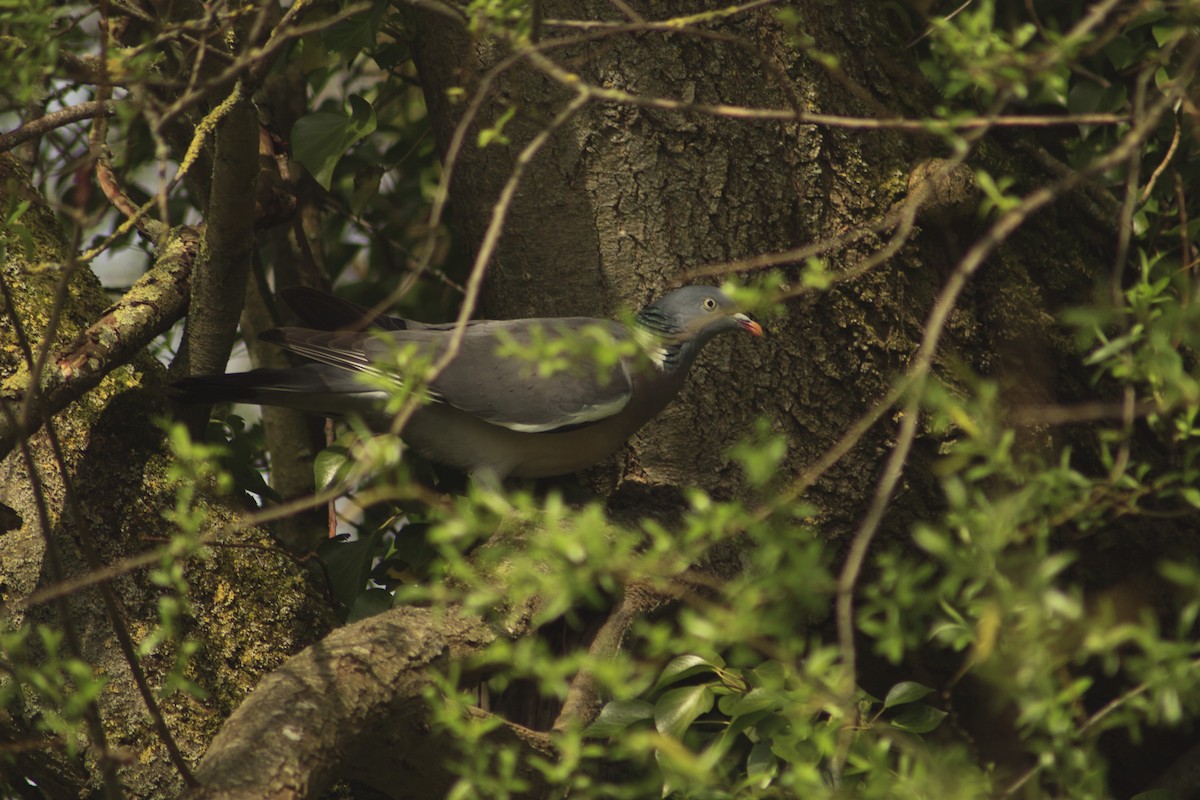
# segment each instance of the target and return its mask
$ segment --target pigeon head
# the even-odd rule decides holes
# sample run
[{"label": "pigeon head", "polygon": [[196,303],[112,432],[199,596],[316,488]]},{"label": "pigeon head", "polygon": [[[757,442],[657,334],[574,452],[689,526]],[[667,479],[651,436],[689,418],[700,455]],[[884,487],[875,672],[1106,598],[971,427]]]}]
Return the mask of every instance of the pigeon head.
[{"label": "pigeon head", "polygon": [[654,334],[667,346],[691,343],[697,350],[714,336],[724,331],[742,329],[757,337],[763,335],[763,329],[758,323],[738,311],[736,304],[722,290],[709,286],[689,286],[672,291],[646,307],[637,316],[638,324]]}]

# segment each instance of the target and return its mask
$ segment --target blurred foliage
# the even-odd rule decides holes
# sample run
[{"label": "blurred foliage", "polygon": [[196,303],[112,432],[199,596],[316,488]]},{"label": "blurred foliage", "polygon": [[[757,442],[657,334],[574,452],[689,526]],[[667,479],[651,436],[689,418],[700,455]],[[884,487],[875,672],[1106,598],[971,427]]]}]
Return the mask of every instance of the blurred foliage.
[{"label": "blurred foliage", "polygon": [[[352,426],[316,461],[317,484],[348,489],[338,506],[343,534],[319,553],[335,599],[349,622],[403,603],[457,609],[498,621],[532,606],[535,624],[582,630],[634,584],[680,598],[673,612],[637,620],[627,653],[600,657],[538,637],[494,643],[470,665],[450,665],[427,692],[437,725],[460,740],[453,797],[507,797],[522,788],[518,752],[485,738],[499,720],[471,713],[480,688],[461,684],[467,666],[498,696],[521,683],[559,701],[580,669],[592,675],[607,703],[592,725],[569,724],[555,738],[559,759],[531,761],[545,780],[573,798],[725,797],[1108,797],[1125,791],[1116,741],[1132,749],[1141,775],[1165,768],[1194,742],[1200,705],[1200,570],[1194,538],[1200,499],[1200,446],[1196,253],[1200,214],[1186,200],[1200,195],[1197,108],[1187,99],[1151,131],[1126,168],[1097,178],[1130,211],[1129,265],[1095,264],[1096,294],[1062,316],[1094,378],[1099,407],[1062,428],[1014,421],[997,380],[965,370],[930,383],[921,400],[944,502],[912,525],[910,540],[877,545],[857,589],[855,684],[829,623],[842,549],[820,536],[820,520],[777,472],[789,444],[765,419],[732,450],[755,496],[728,502],[690,491],[687,514],[676,527],[649,518],[632,527],[615,524],[598,503],[572,504],[559,493],[468,491],[441,504],[420,502],[396,441]],[[309,107],[285,134],[323,209],[319,241],[339,293],[369,304],[395,289],[422,263],[430,268],[398,312],[429,319],[455,307],[464,265],[446,231],[429,220],[441,172],[399,12],[378,1],[368,11],[296,40],[277,69],[302,69]],[[1076,170],[1117,147],[1152,99],[1171,86],[1196,80],[1188,59],[1200,10],[1189,1],[1131,4],[1082,35],[1073,30],[1095,5],[1075,0],[976,0],[950,16],[957,3],[896,5],[909,27],[922,70],[942,95],[931,121],[1002,114],[1121,114],[1134,122],[1058,126],[1033,133],[1050,154]],[[228,416],[217,424],[225,456],[172,432],[179,503],[169,518],[174,535],[151,579],[162,588],[161,624],[142,640],[144,653],[171,642],[180,660],[169,689],[189,689],[180,620],[188,614],[184,559],[202,554],[193,486],[207,481],[270,500],[260,427]],[[62,51],[93,57],[91,8],[47,2],[0,3],[0,122],[78,102],[80,89],[58,69]],[[185,34],[177,29],[107,53],[122,102],[109,137],[115,168],[138,202],[152,195],[178,165],[151,120],[164,43]],[[84,705],[105,688],[89,664],[60,653],[61,634],[45,626],[0,631],[0,703],[35,693],[48,710],[36,724],[73,746]],[[30,159],[35,181],[86,243],[112,232],[113,217],[100,193],[71,192],[73,174],[88,150],[83,127],[48,133]],[[470,27],[520,47],[534,28],[531,3],[477,0],[467,6]],[[1028,190],[1028,177],[977,172],[983,217],[1001,219]],[[739,303],[768,308],[788,286],[787,274],[771,271],[734,290]],[[202,203],[185,182],[163,204],[171,221],[193,218]],[[779,20],[813,59],[837,67],[799,27],[803,15],[784,8]],[[815,257],[795,278],[813,291],[829,290],[836,275]],[[694,567],[726,558],[736,548],[737,574],[700,584]],[[513,107],[471,144],[503,148]],[[419,399],[423,365],[404,362],[410,378],[394,409]],[[520,351],[541,364],[564,353],[536,341]],[[148,258],[128,236],[112,249],[143,264]],[[577,346],[613,359],[613,343],[587,340]]]}]

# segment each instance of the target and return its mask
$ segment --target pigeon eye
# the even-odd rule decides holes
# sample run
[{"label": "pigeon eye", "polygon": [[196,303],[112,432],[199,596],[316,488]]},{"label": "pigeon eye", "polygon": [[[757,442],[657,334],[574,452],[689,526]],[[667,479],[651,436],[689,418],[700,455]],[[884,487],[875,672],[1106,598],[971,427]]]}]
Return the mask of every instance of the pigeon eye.
[{"label": "pigeon eye", "polygon": [[716,299],[710,297],[704,299],[702,304],[704,309],[708,311],[716,310],[717,304]]}]

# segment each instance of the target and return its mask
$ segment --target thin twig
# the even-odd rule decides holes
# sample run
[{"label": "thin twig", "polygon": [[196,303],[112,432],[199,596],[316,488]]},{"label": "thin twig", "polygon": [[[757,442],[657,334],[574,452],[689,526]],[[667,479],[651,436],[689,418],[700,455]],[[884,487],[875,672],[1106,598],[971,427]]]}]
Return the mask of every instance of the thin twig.
[{"label": "thin twig", "polygon": [[[168,545],[127,557],[100,569],[46,586],[24,597],[0,603],[0,614],[12,614],[75,594],[90,587],[115,580],[128,574],[160,563],[164,557],[172,553]],[[196,538],[199,545],[210,545],[218,542],[221,538],[324,505],[346,492],[345,483],[239,517],[236,521],[220,526]],[[400,488],[391,487],[374,489],[359,493],[356,497],[363,506],[388,501],[416,501],[431,507],[446,507],[448,502],[444,496],[435,494],[414,483]]]},{"label": "thin twig", "polygon": [[84,120],[103,115],[115,114],[116,102],[95,100],[86,102],[51,112],[8,133],[0,134],[0,152],[6,152],[23,143],[44,135],[52,130]]},{"label": "thin twig", "polygon": [[1180,116],[1176,114],[1175,119],[1174,133],[1170,144],[1166,153],[1151,175],[1141,192],[1138,199],[1139,205],[1145,203],[1149,198],[1157,181],[1165,171],[1173,158],[1181,141],[1181,125]]},{"label": "thin twig", "polygon": [[[1118,420],[1126,418],[1128,411],[1126,401],[1119,402],[1094,402],[1069,405],[1029,405],[1016,407],[1004,416],[1008,424],[1020,427],[1088,423],[1106,420]],[[1135,403],[1133,412],[1138,418],[1153,413],[1161,414],[1170,411],[1159,404],[1147,402]]]},{"label": "thin twig", "polygon": [[[1110,701],[1087,718],[1078,730],[1078,735],[1082,737],[1088,733],[1108,716],[1130,701],[1140,696],[1149,690],[1150,685],[1147,681],[1134,687]],[[1011,797],[1044,768],[1044,763],[1039,761],[1016,779],[1004,790],[1001,797]],[[1200,657],[1191,662],[1191,669],[1200,668]]]},{"label": "thin twig", "polygon": [[[127,624],[123,605],[110,583],[102,583],[97,586],[120,652],[130,671],[130,675],[149,716],[156,735],[167,751],[169,758],[187,786],[197,785],[191,770],[167,724],[158,701],[149,685]],[[75,523],[76,541],[90,569],[99,568],[103,563],[93,543],[92,535],[71,476],[56,428],[47,409],[43,408],[43,428],[47,435],[55,461],[60,473],[66,505]]]},{"label": "thin twig", "polygon": [[900,118],[885,119],[801,112],[790,109],[758,108],[728,104],[694,103],[663,97],[647,96],[582,82],[578,75],[567,70],[537,52],[531,52],[529,56],[532,63],[561,85],[577,89],[584,87],[594,100],[638,107],[756,121],[782,121],[833,128],[860,130],[893,130],[917,133],[985,130],[997,127],[1046,127],[1064,125],[1115,125],[1129,121],[1126,115],[1105,113],[1066,115],[1002,115],[936,120],[916,120]]},{"label": "thin twig", "polygon": [[368,11],[371,7],[370,3],[356,3],[316,23],[288,28],[284,28],[284,21],[288,21],[301,10],[311,5],[316,0],[303,0],[295,3],[264,45],[258,48],[250,48],[240,55],[224,70],[196,90],[185,93],[161,114],[160,126],[164,125],[209,95],[212,90],[231,84],[246,75],[251,85],[257,85],[265,74],[273,59],[283,47],[296,39],[325,30],[336,24]]}]

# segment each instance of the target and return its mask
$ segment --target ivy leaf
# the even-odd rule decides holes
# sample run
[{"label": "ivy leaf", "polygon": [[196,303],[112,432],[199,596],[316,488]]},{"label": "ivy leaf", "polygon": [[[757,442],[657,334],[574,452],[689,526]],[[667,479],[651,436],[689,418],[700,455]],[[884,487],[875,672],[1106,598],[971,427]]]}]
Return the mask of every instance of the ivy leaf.
[{"label": "ivy leaf", "polygon": [[372,50],[375,46],[378,33],[387,4],[381,0],[377,0],[368,14],[360,14],[340,22],[320,34],[327,49],[338,52],[346,62],[351,61],[359,52]]},{"label": "ivy leaf", "polygon": [[375,551],[375,543],[376,535],[367,535],[354,540],[346,540],[342,538],[326,540],[318,550],[318,554],[325,566],[328,574],[332,593],[342,606],[348,610],[353,609],[359,595],[365,591]]},{"label": "ivy leaf", "polygon": [[1086,80],[1082,80],[1072,85],[1068,95],[1067,109],[1074,114],[1085,114],[1097,111],[1101,103],[1103,88],[1094,82]]},{"label": "ivy leaf", "polygon": [[294,157],[303,164],[322,187],[328,190],[331,184],[334,170],[338,162],[351,146],[374,131],[377,126],[377,119],[373,108],[366,100],[356,95],[351,95],[349,99],[351,110],[350,114],[322,111],[312,113],[300,118],[293,126],[291,140]]},{"label": "ivy leaf", "polygon": [[759,742],[751,750],[747,760],[746,768],[748,777],[756,782],[758,788],[766,788],[778,772],[778,761],[767,742]]},{"label": "ivy leaf", "polygon": [[383,589],[373,588],[360,593],[354,601],[346,620],[348,624],[383,612],[391,608],[394,600],[392,593]]},{"label": "ivy leaf", "polygon": [[314,483],[317,491],[323,491],[334,485],[350,462],[350,454],[348,448],[338,445],[332,445],[318,453],[314,460],[313,468],[314,474]]},{"label": "ivy leaf", "polygon": [[633,699],[613,701],[605,705],[601,710],[595,721],[585,729],[584,736],[590,738],[607,738],[621,732],[629,726],[640,721],[650,719],[654,716],[654,705],[642,700]]},{"label": "ivy leaf", "polygon": [[714,702],[714,696],[710,688],[705,685],[681,687],[667,691],[657,701],[654,708],[654,718],[656,727],[660,733],[680,740],[689,726],[701,715],[712,709]]},{"label": "ivy leaf", "polygon": [[773,690],[756,688],[744,695],[734,696],[735,700],[729,707],[730,711],[729,716],[734,717],[742,715],[752,714],[778,707],[780,703],[779,694]]},{"label": "ivy leaf", "polygon": [[654,691],[693,676],[707,672],[714,672],[724,666],[724,662],[720,660],[711,661],[699,655],[689,654],[674,658],[665,668],[653,688]]}]

